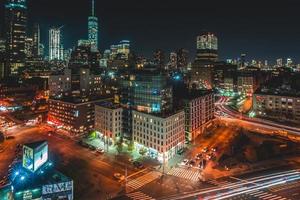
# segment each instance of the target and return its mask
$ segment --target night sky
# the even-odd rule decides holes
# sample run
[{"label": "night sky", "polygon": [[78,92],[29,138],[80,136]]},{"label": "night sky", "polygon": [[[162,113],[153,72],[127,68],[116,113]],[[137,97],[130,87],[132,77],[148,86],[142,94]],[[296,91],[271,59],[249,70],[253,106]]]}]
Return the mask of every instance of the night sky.
[{"label": "night sky", "polygon": [[[204,30],[215,32],[219,39],[219,52],[222,59],[230,57],[237,57],[243,52],[247,53],[247,58],[267,59],[271,61],[279,57],[291,57],[297,61],[300,60],[298,53],[300,49],[300,0],[288,0],[277,2],[269,0],[186,0],[179,1],[163,0],[104,0],[96,0],[96,14],[99,18],[100,34],[100,46],[102,50],[108,48],[110,44],[116,43],[123,39],[129,39],[132,43],[135,52],[150,56],[155,49],[160,48],[167,52],[182,47],[187,48],[193,56],[195,49],[195,42],[197,34]],[[90,12],[90,0],[28,0],[28,4],[31,22],[40,22],[43,40],[47,47],[47,30],[52,25],[64,25],[63,34],[66,47],[73,47],[78,39],[87,37],[87,18]]]}]

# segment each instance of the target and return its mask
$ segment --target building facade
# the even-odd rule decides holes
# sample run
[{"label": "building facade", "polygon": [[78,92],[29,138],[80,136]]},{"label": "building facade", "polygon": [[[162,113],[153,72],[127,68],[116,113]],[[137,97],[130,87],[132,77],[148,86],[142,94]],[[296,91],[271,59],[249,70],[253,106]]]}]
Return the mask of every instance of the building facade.
[{"label": "building facade", "polygon": [[180,111],[172,114],[164,115],[154,115],[137,111],[132,111],[133,121],[132,119],[133,135],[133,140],[135,143],[138,150],[142,149],[146,149],[147,153],[150,157],[155,158],[162,163],[167,162],[170,158],[174,157],[176,153],[184,147],[185,141],[185,135],[184,130],[185,118],[184,111]]},{"label": "building facade", "polygon": [[5,72],[9,74],[6,75],[18,75],[18,67],[24,67],[26,58],[25,51],[25,41],[27,33],[26,34],[27,28],[27,5],[26,0],[8,0],[5,5],[5,27],[6,49],[6,55],[7,63]]},{"label": "building facade", "polygon": [[49,31],[49,59],[50,61],[57,60],[63,60],[63,49],[61,33],[61,28],[63,27],[58,27],[60,28],[51,28]]},{"label": "building facade", "polygon": [[72,80],[71,70],[66,68],[62,74],[54,74],[49,76],[49,82],[48,80],[49,89],[49,93],[50,97],[59,97],[71,92],[71,78]]},{"label": "building facade", "polygon": [[189,92],[184,100],[185,110],[185,124],[186,140],[190,142],[193,141],[208,128],[212,125],[212,121],[214,118],[214,95],[212,91],[203,91],[195,90]]},{"label": "building facade", "polygon": [[49,104],[48,123],[69,131],[72,136],[87,134],[90,131],[94,129],[94,122],[95,118],[94,114],[95,110],[94,104],[103,100],[92,101],[88,100],[74,99],[69,98],[59,99],[60,100],[53,99],[49,99]]},{"label": "building facade", "polygon": [[196,59],[198,60],[207,61],[212,61],[214,62],[218,60],[218,39],[215,35],[215,34],[208,32],[204,32],[206,33],[203,33],[197,37],[197,55]]},{"label": "building facade", "polygon": [[121,106],[117,104],[115,104],[111,102],[102,102],[100,103],[96,103],[95,106],[95,129],[100,135],[105,137],[111,139],[111,141],[116,141],[116,139],[122,137],[122,114],[123,110]]},{"label": "building facade", "polygon": [[279,94],[281,93],[276,94],[274,91],[270,92],[271,91],[258,90],[253,96],[253,109],[255,112],[257,116],[270,118],[272,119],[290,122],[298,124],[300,124],[300,95],[290,94]]}]

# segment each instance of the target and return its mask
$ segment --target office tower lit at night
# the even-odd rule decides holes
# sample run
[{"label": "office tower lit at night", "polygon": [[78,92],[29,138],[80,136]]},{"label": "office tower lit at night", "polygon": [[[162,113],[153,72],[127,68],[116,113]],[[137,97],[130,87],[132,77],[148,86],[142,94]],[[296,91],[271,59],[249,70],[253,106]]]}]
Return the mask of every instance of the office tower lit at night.
[{"label": "office tower lit at night", "polygon": [[197,39],[197,60],[208,61],[217,61],[218,59],[218,40],[216,36],[212,33],[211,33],[207,32],[209,33],[204,33],[198,36]]},{"label": "office tower lit at night", "polygon": [[19,67],[23,67],[25,64],[25,41],[26,37],[27,19],[27,6],[25,0],[8,0],[5,6],[5,34],[6,38],[7,60],[7,64],[8,62],[6,73],[12,75],[17,75]]},{"label": "office tower lit at night", "polygon": [[40,42],[40,29],[39,24],[34,24],[33,31],[33,56],[36,57],[40,56],[40,48],[39,50]]},{"label": "office tower lit at night", "polygon": [[49,31],[49,60],[63,60],[63,48],[61,39],[61,27],[59,28],[51,28]]},{"label": "office tower lit at night", "polygon": [[95,4],[94,0],[92,0],[92,15],[88,17],[88,39],[91,43],[91,47],[92,51],[97,51],[98,49],[98,19],[95,15]]}]

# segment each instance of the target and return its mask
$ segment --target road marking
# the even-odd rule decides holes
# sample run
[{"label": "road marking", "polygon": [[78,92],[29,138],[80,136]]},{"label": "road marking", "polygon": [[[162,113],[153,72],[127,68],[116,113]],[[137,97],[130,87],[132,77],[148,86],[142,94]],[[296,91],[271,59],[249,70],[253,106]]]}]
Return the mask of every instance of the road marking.
[{"label": "road marking", "polygon": [[192,169],[188,169],[182,168],[178,167],[180,168],[173,168],[169,171],[168,172],[167,174],[170,175],[175,176],[181,178],[188,179],[186,180],[191,180],[195,182],[199,180],[200,172],[199,170],[196,171]]},{"label": "road marking", "polygon": [[127,182],[127,187],[132,189],[134,190],[140,188],[149,183],[153,181],[161,176],[161,173],[156,171],[152,171],[148,173],[135,179],[131,180]]},{"label": "road marking", "polygon": [[134,200],[155,200],[155,199],[139,191],[135,192],[127,194],[126,195],[126,196]]}]

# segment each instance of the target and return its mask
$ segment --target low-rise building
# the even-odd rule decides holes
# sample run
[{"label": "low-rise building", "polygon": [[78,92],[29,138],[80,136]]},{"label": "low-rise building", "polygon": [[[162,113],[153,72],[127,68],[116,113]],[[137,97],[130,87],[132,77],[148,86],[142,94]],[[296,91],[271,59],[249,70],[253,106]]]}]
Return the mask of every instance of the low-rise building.
[{"label": "low-rise building", "polygon": [[271,119],[280,120],[300,124],[300,93],[296,91],[286,89],[280,90],[269,89],[263,88],[265,89],[258,89],[255,93],[253,97],[253,109],[257,116],[271,118]]},{"label": "low-rise building", "polygon": [[52,97],[57,97],[65,95],[66,93],[70,93],[71,91],[71,80],[72,78],[71,73],[71,69],[65,69],[63,74],[56,74],[50,75],[49,80],[49,84],[48,82],[49,88],[49,95]]},{"label": "low-rise building", "polygon": [[156,159],[161,162],[164,163],[175,155],[179,151],[184,147],[185,141],[185,134],[184,130],[185,118],[184,111],[179,111],[171,114],[151,114],[137,111],[133,110],[132,113],[133,118],[132,123],[133,129],[133,140],[136,145],[138,150],[145,148],[149,156]]},{"label": "low-rise building", "polygon": [[49,99],[49,104],[48,123],[53,124],[66,130],[70,132],[71,135],[81,135],[90,131],[94,129],[94,120],[95,118],[94,113],[95,107],[94,109],[94,104],[98,102],[104,101],[106,99],[94,100],[84,99],[66,98],[61,99]]},{"label": "low-rise building", "polygon": [[117,138],[122,136],[122,113],[123,109],[122,108],[119,104],[115,104],[111,102],[101,102],[95,104],[95,129],[100,135],[108,138],[112,140],[112,141],[116,141]]},{"label": "low-rise building", "polygon": [[193,141],[209,127],[212,125],[212,121],[214,118],[214,95],[212,91],[210,90],[191,90],[193,91],[188,91],[190,92],[184,96],[186,96],[184,100],[185,110],[185,124],[186,140],[189,141]]}]

